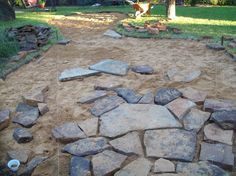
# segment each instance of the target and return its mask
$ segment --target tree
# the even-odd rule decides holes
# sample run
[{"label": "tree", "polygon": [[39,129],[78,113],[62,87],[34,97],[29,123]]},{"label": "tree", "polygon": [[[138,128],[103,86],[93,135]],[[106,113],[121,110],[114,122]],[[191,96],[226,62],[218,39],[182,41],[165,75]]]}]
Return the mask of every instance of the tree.
[{"label": "tree", "polygon": [[15,12],[13,8],[8,0],[0,0],[0,20],[11,20],[15,19]]},{"label": "tree", "polygon": [[174,0],[167,0],[166,3],[166,15],[168,19],[172,19],[176,18],[176,9],[175,5],[176,1]]}]

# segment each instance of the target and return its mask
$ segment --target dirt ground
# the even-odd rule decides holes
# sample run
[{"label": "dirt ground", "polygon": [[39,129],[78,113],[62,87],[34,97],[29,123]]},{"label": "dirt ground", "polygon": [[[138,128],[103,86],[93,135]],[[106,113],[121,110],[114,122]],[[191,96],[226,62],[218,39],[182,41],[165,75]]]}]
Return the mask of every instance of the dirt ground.
[{"label": "dirt ground", "polygon": [[[159,88],[168,86],[178,88],[191,87],[208,92],[208,97],[213,98],[236,99],[236,63],[232,61],[223,51],[215,52],[206,48],[204,42],[177,40],[139,39],[131,38],[113,39],[102,35],[106,29],[113,28],[117,21],[125,17],[124,15],[111,13],[105,14],[100,14],[86,14],[56,18],[50,21],[50,23],[59,27],[62,33],[68,39],[72,39],[71,43],[65,46],[55,45],[45,53],[44,58],[41,62],[33,61],[10,74],[5,81],[0,83],[0,109],[9,108],[14,112],[18,103],[22,101],[21,96],[30,90],[34,85],[49,84],[49,90],[46,96],[46,103],[48,104],[50,111],[39,119],[36,125],[29,129],[33,134],[34,138],[32,142],[24,144],[18,144],[12,137],[13,129],[19,125],[11,123],[8,128],[0,132],[0,160],[5,160],[7,150],[20,149],[28,149],[31,153],[30,158],[36,155],[46,155],[51,157],[36,169],[33,175],[55,176],[59,175],[64,176],[68,175],[69,163],[70,155],[61,153],[60,150],[63,145],[58,143],[52,138],[51,129],[57,125],[70,121],[78,121],[92,117],[88,110],[91,105],[84,105],[82,106],[77,104],[78,99],[88,92],[92,90],[96,82],[106,82],[111,80],[121,82],[124,87],[129,87],[141,93],[151,89],[154,93]],[[86,78],[82,81],[78,80],[63,82],[58,82],[58,76],[63,69],[78,67],[88,68],[92,64],[107,58],[112,58],[128,62],[131,66],[138,65],[151,65],[155,70],[155,74],[151,75],[142,75],[129,71],[127,76],[121,77],[104,74],[100,76],[94,76]],[[170,82],[165,75],[166,71],[173,67],[199,69],[203,72],[199,79],[190,83],[183,84]]]}]

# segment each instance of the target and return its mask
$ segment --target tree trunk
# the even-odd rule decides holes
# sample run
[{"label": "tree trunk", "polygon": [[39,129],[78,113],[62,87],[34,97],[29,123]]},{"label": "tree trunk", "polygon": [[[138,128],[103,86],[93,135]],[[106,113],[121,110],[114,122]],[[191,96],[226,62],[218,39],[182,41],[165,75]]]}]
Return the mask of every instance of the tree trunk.
[{"label": "tree trunk", "polygon": [[172,19],[176,18],[176,13],[175,0],[167,0],[166,9],[166,15],[168,19]]},{"label": "tree trunk", "polygon": [[10,4],[8,0],[0,0],[0,20],[11,20],[15,19],[15,12],[13,8]]}]

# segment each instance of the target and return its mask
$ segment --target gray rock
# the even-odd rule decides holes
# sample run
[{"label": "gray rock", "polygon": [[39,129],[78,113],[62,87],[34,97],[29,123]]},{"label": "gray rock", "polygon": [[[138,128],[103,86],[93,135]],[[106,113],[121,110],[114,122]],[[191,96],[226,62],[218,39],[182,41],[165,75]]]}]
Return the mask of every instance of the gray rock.
[{"label": "gray rock", "polygon": [[85,77],[96,75],[100,74],[100,72],[92,70],[85,69],[77,67],[78,68],[67,69],[62,72],[59,77],[59,80],[62,81],[67,81],[77,79],[81,79]]},{"label": "gray rock", "polygon": [[[187,174],[185,176],[204,176],[229,176],[229,174],[225,171],[217,166],[209,163],[210,162],[203,161],[202,161],[195,163],[191,163],[181,162],[177,163],[176,171],[180,174]],[[183,175],[179,175],[181,176]]]},{"label": "gray rock", "polygon": [[8,151],[7,154],[10,159],[16,159],[20,161],[20,163],[26,163],[28,161],[29,153],[27,150],[11,150],[13,151]]},{"label": "gray rock", "polygon": [[186,87],[188,88],[179,89],[180,92],[182,92],[184,98],[186,98],[196,103],[197,104],[203,104],[203,103],[205,100],[207,96],[207,93],[202,91],[199,91],[190,87]]},{"label": "gray rock", "polygon": [[234,110],[227,110],[219,111],[212,113],[211,117],[211,121],[212,120],[216,123],[222,128],[226,130],[236,130],[236,109]]},{"label": "gray rock", "polygon": [[90,160],[87,159],[83,157],[73,156],[72,157],[70,163],[70,176],[90,176],[92,175],[90,171]]},{"label": "gray rock", "polygon": [[10,111],[6,109],[5,110],[1,110],[0,113],[0,131],[6,128],[7,127],[8,127],[10,119]]},{"label": "gray rock", "polygon": [[98,118],[94,118],[96,117],[92,118],[91,118],[78,123],[79,126],[85,134],[85,135],[90,137],[92,136],[96,136],[98,129]]},{"label": "gray rock", "polygon": [[142,65],[140,66],[135,66],[131,68],[132,71],[137,73],[144,74],[153,74],[154,73],[154,69],[151,67],[147,65]]},{"label": "gray rock", "polygon": [[85,96],[79,99],[78,102],[79,103],[83,103],[81,104],[87,103],[91,103],[99,99],[103,98],[107,96],[107,92],[105,91],[95,90],[97,91],[90,92]]},{"label": "gray rock", "polygon": [[153,172],[156,173],[172,172],[175,172],[175,164],[168,160],[161,158],[157,160],[156,160],[154,164]]},{"label": "gray rock", "polygon": [[149,171],[151,170],[152,164],[150,161],[144,158],[138,158],[138,159],[130,163],[123,168],[119,171],[114,174],[114,176],[148,176]]},{"label": "gray rock", "polygon": [[65,45],[69,44],[71,40],[67,39],[65,39],[58,41],[57,44],[61,45]]},{"label": "gray rock", "polygon": [[192,108],[188,114],[183,118],[184,128],[187,130],[194,130],[195,132],[199,132],[199,131],[207,120],[209,119],[210,115],[210,113],[209,112],[205,112],[194,108]]},{"label": "gray rock", "polygon": [[223,50],[225,50],[225,47],[220,44],[216,43],[210,43],[206,45],[207,48],[218,51]]},{"label": "gray rock", "polygon": [[33,138],[32,134],[30,132],[23,128],[16,128],[13,133],[13,138],[19,143],[25,143],[30,142]]},{"label": "gray rock", "polygon": [[95,138],[88,138],[79,140],[73,143],[68,144],[61,150],[64,152],[70,153],[70,154],[78,156],[84,156],[96,154],[103,151],[104,150],[109,148],[111,146],[109,146],[107,141],[106,138],[102,137],[99,137]]},{"label": "gray rock", "polygon": [[48,104],[43,103],[38,103],[38,107],[40,115],[43,115],[47,113],[48,111],[49,113],[49,109],[47,105]]},{"label": "gray rock", "polygon": [[211,124],[209,124],[204,127],[204,138],[205,140],[209,140],[219,142],[230,145],[233,145],[233,130],[224,130],[222,129],[217,125],[213,123]]},{"label": "gray rock", "polygon": [[231,100],[215,99],[206,99],[204,103],[204,107],[203,107],[205,111],[213,112],[223,110],[235,110],[236,108],[236,102],[235,100]]},{"label": "gray rock", "polygon": [[100,71],[101,72],[115,75],[122,76],[126,75],[128,71],[129,67],[127,63],[122,61],[109,59],[105,59],[107,60],[103,60],[89,67],[92,70]]},{"label": "gray rock", "polygon": [[147,93],[143,95],[143,96],[139,101],[138,103],[141,104],[154,104],[154,94],[151,92],[147,92]]},{"label": "gray rock", "polygon": [[122,104],[117,108],[105,114],[100,117],[101,121],[100,122],[100,133],[102,136],[115,137],[126,133],[131,131],[138,130],[142,130],[159,128],[163,128],[180,127],[182,126],[165,107],[156,105],[142,104]]},{"label": "gray rock", "polygon": [[176,89],[174,88],[162,88],[158,90],[155,97],[155,103],[159,105],[165,105],[179,97],[182,96],[182,93]]},{"label": "gray rock", "polygon": [[116,108],[121,104],[125,102],[121,97],[117,96],[108,96],[110,97],[106,97],[100,100],[95,101],[95,102],[94,106],[90,109],[90,111],[94,116],[98,116],[97,117],[102,115],[103,114]]},{"label": "gray rock", "polygon": [[21,102],[17,105],[16,112],[27,112],[33,110],[35,110],[36,112],[37,108],[37,107],[30,106],[24,103]]},{"label": "gray rock", "polygon": [[143,155],[143,151],[139,136],[138,132],[131,132],[119,138],[114,139],[109,142],[112,147],[116,150],[127,155],[132,155],[134,154],[139,155]]},{"label": "gray rock", "polygon": [[40,91],[34,90],[31,91],[26,94],[22,96],[24,97],[22,97],[24,102],[25,103],[31,106],[37,107],[38,103],[43,103],[45,100],[44,94]]},{"label": "gray rock", "polygon": [[176,82],[187,83],[192,81],[196,79],[201,75],[201,71],[199,70],[185,69],[187,70],[181,70],[177,68],[172,68],[167,71],[167,75],[170,80],[171,81]]},{"label": "gray rock", "polygon": [[119,88],[115,89],[115,91],[118,95],[119,96],[126,100],[129,104],[130,103],[134,104],[139,102],[139,101],[142,97],[142,96],[135,93],[132,89],[126,88]]},{"label": "gray rock", "polygon": [[232,152],[232,146],[231,146],[224,144],[219,144],[221,143],[216,144],[212,144],[203,142],[201,145],[201,150],[199,160],[212,162],[213,163],[217,165],[218,165],[223,168],[232,169],[234,165],[234,155]]},{"label": "gray rock", "polygon": [[146,152],[148,157],[156,157],[160,158],[173,159],[187,161],[192,161],[194,157],[195,153],[196,143],[196,133],[191,131],[188,131],[180,129],[164,129],[160,130],[149,130],[145,132],[144,137],[144,144],[146,147]]},{"label": "gray rock", "polygon": [[110,81],[112,82],[99,82],[95,84],[94,89],[99,90],[103,90],[110,91],[115,89],[119,87],[122,87],[122,84],[118,82],[114,81]]},{"label": "gray rock", "polygon": [[122,38],[122,36],[113,30],[109,29],[102,35],[106,36],[118,39]]},{"label": "gray rock", "polygon": [[55,139],[61,142],[72,142],[82,138],[86,138],[86,136],[82,130],[80,129],[79,125],[75,122],[67,122],[69,123],[65,123],[60,126],[56,127],[57,128],[52,129],[52,133]]},{"label": "gray rock", "polygon": [[100,176],[108,175],[120,168],[122,163],[126,160],[127,156],[117,153],[113,151],[106,150],[92,157],[93,172],[95,174],[93,175]]}]

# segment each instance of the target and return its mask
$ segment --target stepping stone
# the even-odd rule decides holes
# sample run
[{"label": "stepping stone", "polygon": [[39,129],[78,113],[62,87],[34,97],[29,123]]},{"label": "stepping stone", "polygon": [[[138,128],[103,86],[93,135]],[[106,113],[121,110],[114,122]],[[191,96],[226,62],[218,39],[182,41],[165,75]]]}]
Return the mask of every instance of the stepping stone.
[{"label": "stepping stone", "polygon": [[188,114],[183,118],[184,128],[187,130],[193,130],[198,133],[199,131],[207,120],[209,119],[210,115],[210,113],[209,112],[205,112],[194,108],[192,108]]},{"label": "stepping stone", "polygon": [[72,157],[70,163],[70,176],[91,176],[90,167],[90,160],[87,159],[83,157],[73,156]]},{"label": "stepping stone", "polygon": [[143,151],[138,132],[131,132],[119,138],[117,138],[109,142],[112,147],[116,150],[121,153],[123,153],[127,155],[134,155],[132,154],[139,155],[143,155]]},{"label": "stepping stone", "polygon": [[111,91],[116,89],[117,88],[122,87],[122,84],[118,82],[114,81],[110,82],[102,82],[96,83],[96,85],[94,87],[95,90],[102,90]]},{"label": "stepping stone", "polygon": [[142,97],[142,96],[135,93],[132,89],[126,88],[119,88],[115,89],[115,91],[118,95],[119,96],[126,100],[129,104],[130,103],[134,104],[139,102],[139,101]]},{"label": "stepping stone", "polygon": [[176,89],[174,88],[162,88],[158,90],[155,97],[155,103],[159,105],[165,105],[183,95],[182,94],[182,93]]},{"label": "stepping stone", "polygon": [[0,113],[0,131],[8,127],[9,126],[10,118],[10,111],[6,109],[5,110],[1,110]]},{"label": "stepping stone", "polygon": [[145,104],[122,104],[117,108],[105,114],[100,117],[101,121],[100,122],[100,134],[103,136],[111,137],[115,137],[126,133],[132,131],[137,130],[141,130],[161,128],[182,127],[182,126],[166,108],[162,106]]},{"label": "stepping stone", "polygon": [[27,162],[28,160],[29,154],[27,153],[30,153],[26,150],[11,150],[13,151],[8,151],[7,154],[10,159],[16,159],[20,161],[20,163],[24,163],[23,164]]},{"label": "stepping stone", "polygon": [[146,148],[147,157],[156,157],[160,158],[173,159],[187,161],[192,161],[194,157],[195,153],[196,143],[197,145],[196,133],[191,131],[188,131],[180,129],[163,129],[159,130],[149,130],[145,132],[144,137],[144,144]]},{"label": "stepping stone", "polygon": [[79,99],[78,102],[79,103],[83,104],[87,103],[91,103],[99,99],[103,98],[107,96],[107,92],[106,91],[102,91],[98,90],[96,91],[90,92],[85,96]]},{"label": "stepping stone", "polygon": [[236,100],[231,100],[215,99],[206,99],[204,103],[204,107],[203,107],[205,111],[213,112],[221,110],[235,110],[236,108]]},{"label": "stepping stone", "polygon": [[201,75],[201,71],[199,70],[185,69],[187,70],[181,70],[177,68],[172,68],[167,71],[167,75],[170,80],[171,81],[185,83],[192,82],[192,81],[197,79]]},{"label": "stepping stone", "polygon": [[218,143],[219,144],[212,144],[203,142],[201,145],[201,150],[199,160],[212,162],[213,163],[223,168],[230,169],[230,171],[233,167],[234,165],[234,155],[232,152],[232,146],[227,145]]},{"label": "stepping stone", "polygon": [[223,50],[225,50],[225,47],[220,44],[216,43],[210,43],[206,45],[207,48],[218,51]]},{"label": "stepping stone", "polygon": [[154,167],[153,172],[156,173],[172,172],[175,172],[175,164],[168,160],[161,158],[157,160],[156,160],[154,164]]},{"label": "stepping stone", "polygon": [[122,38],[122,36],[113,30],[109,29],[102,35],[107,36],[113,38],[118,39]]},{"label": "stepping stone", "polygon": [[106,138],[102,137],[99,137],[95,138],[88,138],[79,140],[73,143],[67,144],[62,150],[62,152],[66,152],[72,154],[72,155],[81,156],[93,155],[103,151],[104,150],[110,148],[110,147]]},{"label": "stepping stone", "polygon": [[100,72],[92,70],[80,68],[78,66],[77,68],[67,69],[62,72],[59,77],[59,81],[67,81],[77,79],[81,79],[87,77],[96,75],[100,74]]},{"label": "stepping stone", "polygon": [[89,67],[89,69],[99,71],[105,73],[121,76],[123,76],[127,74],[129,67],[127,63],[122,61],[109,59],[105,59],[107,60],[103,60]]},{"label": "stepping stone", "polygon": [[226,130],[236,130],[236,110],[222,110],[224,111],[219,111],[212,113],[211,117],[211,121],[212,120],[216,123],[222,128]]},{"label": "stepping stone", "polygon": [[43,103],[38,103],[38,107],[40,115],[42,115],[42,116],[48,112],[49,112],[49,108],[48,108],[47,104]]},{"label": "stepping stone", "polygon": [[[201,161],[199,162],[194,163],[178,162],[177,164],[176,171],[180,174],[187,174],[183,176],[186,176],[205,176],[229,176],[229,174],[225,171],[217,166],[210,163],[206,161]],[[178,175],[181,176],[183,175]]]},{"label": "stepping stone", "polygon": [[154,104],[154,96],[152,92],[149,92],[144,95],[143,96],[139,101],[138,104]]},{"label": "stepping stone", "polygon": [[86,138],[86,136],[82,130],[80,129],[79,125],[75,122],[67,122],[69,123],[65,123],[60,126],[57,127],[53,129],[52,130],[53,137],[58,141],[63,142],[72,142],[82,138]]},{"label": "stepping stone", "polygon": [[166,106],[177,118],[178,116],[178,119],[182,120],[182,119],[190,110],[192,108],[196,106],[196,104],[189,100],[181,98],[179,98],[167,104]]},{"label": "stepping stone", "polygon": [[144,158],[138,158],[127,165],[119,171],[114,174],[114,176],[148,176],[150,169],[151,171],[152,163],[150,161]]},{"label": "stepping stone", "polygon": [[98,176],[102,176],[111,174],[113,172],[118,169],[120,169],[122,163],[126,160],[127,156],[117,153],[113,151],[105,150],[103,152],[93,156],[92,159],[93,171],[94,175]]},{"label": "stepping stone", "polygon": [[87,137],[96,136],[98,129],[98,118],[94,118],[96,117],[92,118],[91,118],[78,123],[78,124],[80,128],[85,134]]},{"label": "stepping stone", "polygon": [[207,93],[202,91],[199,91],[190,87],[186,87],[188,88],[179,89],[180,92],[182,92],[184,98],[188,99],[196,103],[197,104],[203,104],[203,103],[205,100],[207,96]]},{"label": "stepping stone", "polygon": [[111,96],[98,100],[96,100],[94,105],[90,110],[90,111],[93,115],[98,117],[105,113],[114,109],[118,107],[120,104],[125,103],[124,99],[118,96]]},{"label": "stepping stone", "polygon": [[142,65],[140,66],[135,66],[131,68],[132,71],[137,73],[144,74],[153,74],[154,73],[154,69],[151,67],[147,65]]},{"label": "stepping stone", "polygon": [[204,127],[204,140],[208,140],[224,143],[224,144],[233,145],[233,130],[224,130],[222,129],[217,125],[213,123],[211,124],[209,124]]},{"label": "stepping stone", "polygon": [[13,138],[19,143],[25,143],[30,142],[33,138],[32,134],[25,129],[23,128],[16,128],[13,133]]},{"label": "stepping stone", "polygon": [[16,112],[27,112],[33,110],[37,110],[38,108],[31,106],[30,106],[26,104],[21,102],[21,103],[18,104],[16,110]]},{"label": "stepping stone", "polygon": [[61,45],[65,45],[69,44],[71,40],[67,39],[65,39],[58,41],[57,44]]},{"label": "stepping stone", "polygon": [[24,103],[25,103],[31,106],[37,107],[38,103],[43,103],[45,101],[44,94],[40,91],[36,91],[34,90],[27,93],[28,94],[23,95],[23,98],[22,96]]}]

